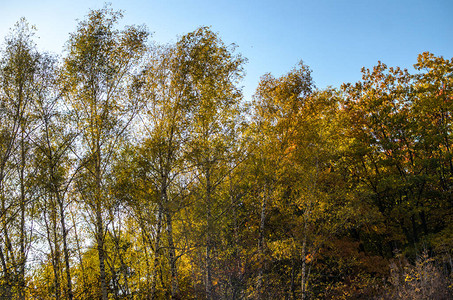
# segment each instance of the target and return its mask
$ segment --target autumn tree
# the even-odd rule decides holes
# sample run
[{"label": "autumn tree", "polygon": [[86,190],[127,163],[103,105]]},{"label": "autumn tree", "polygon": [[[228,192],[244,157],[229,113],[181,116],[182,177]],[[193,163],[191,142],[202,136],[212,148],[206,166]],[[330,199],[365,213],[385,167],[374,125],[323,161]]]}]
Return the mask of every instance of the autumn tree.
[{"label": "autumn tree", "polygon": [[[350,155],[351,159],[357,160],[352,169],[355,175],[367,188],[371,200],[385,218],[385,227],[389,229],[388,236],[389,240],[384,245],[390,248],[379,250],[389,253],[393,251],[392,247],[401,247],[407,243],[415,245],[420,241],[421,234],[428,234],[424,196],[427,191],[427,173],[425,152],[420,143],[420,134],[414,104],[416,97],[413,91],[413,78],[407,71],[396,68],[389,68],[384,64],[380,63],[371,70],[364,70],[363,81],[358,83],[354,86],[350,85],[345,86],[345,111],[349,116],[349,134],[355,141],[354,150],[356,154]],[[389,246],[396,241],[399,245]],[[401,234],[406,238],[401,240]]]},{"label": "autumn tree", "polygon": [[237,85],[243,74],[243,66],[244,60],[241,56],[234,53],[232,48],[225,46],[218,36],[208,28],[203,27],[182,37],[176,45],[180,71],[180,79],[184,84],[183,94],[190,101],[191,105],[189,130],[190,138],[185,149],[188,162],[194,167],[193,171],[199,185],[195,193],[202,201],[198,203],[202,205],[199,209],[200,217],[204,218],[203,230],[204,240],[205,277],[204,282],[207,299],[213,299],[215,292],[213,286],[213,250],[215,246],[216,216],[222,209],[220,196],[218,192],[220,184],[224,182],[229,171],[232,167],[229,163],[235,154],[235,140],[238,133],[238,121],[241,114],[241,93]]},{"label": "autumn tree", "polygon": [[[183,152],[188,138],[189,118],[192,107],[190,100],[184,93],[184,87],[180,81],[179,57],[174,47],[167,47],[156,47],[147,64],[142,94],[145,102],[145,111],[142,122],[144,138],[143,144],[137,151],[141,161],[140,165],[146,168],[143,174],[148,177],[157,194],[157,230],[154,248],[155,254],[154,268],[156,269],[160,254],[164,244],[161,240],[161,233],[162,227],[166,228],[166,245],[170,271],[171,298],[179,298],[176,245],[174,239],[175,235],[173,217],[181,209],[179,185],[185,172]],[[152,290],[154,294],[156,284],[154,279]]]},{"label": "autumn tree", "polygon": [[[351,142],[342,159],[348,175],[356,185],[351,191],[360,200],[358,208],[363,211],[362,220],[367,219],[366,225],[354,234],[361,239],[364,250],[388,258],[393,257],[395,252],[401,251],[413,260],[420,255],[424,247],[431,247],[440,241],[439,237],[450,231],[442,220],[448,219],[450,208],[440,186],[449,181],[443,176],[449,172],[449,111],[449,99],[451,95],[448,86],[451,79],[451,62],[441,57],[436,57],[428,52],[420,55],[415,66],[419,73],[413,76],[406,70],[389,67],[380,62],[372,69],[363,69],[363,80],[353,85],[349,84],[343,86],[344,98],[342,113],[345,121],[345,134]],[[445,254],[445,243],[441,242],[439,250]]]},{"label": "autumn tree", "polygon": [[[37,221],[45,230],[50,252],[50,257],[54,275],[54,291],[56,300],[61,298],[61,290],[65,290],[63,295],[69,299],[73,299],[71,268],[71,255],[69,243],[69,228],[67,220],[68,195],[72,180],[77,171],[73,164],[74,160],[70,158],[70,151],[77,134],[65,128],[68,120],[67,110],[63,109],[60,87],[58,87],[57,64],[56,60],[51,56],[47,56],[42,59],[45,73],[40,83],[43,87],[35,104],[35,115],[41,124],[38,136],[34,141],[36,149],[36,167],[37,171],[35,176],[37,193],[40,199],[37,206],[42,215]],[[66,279],[66,285],[62,287],[61,277]],[[64,264],[65,276],[61,275]]]},{"label": "autumn tree", "polygon": [[33,140],[36,136],[35,128],[39,126],[39,122],[34,115],[34,106],[41,92],[47,88],[41,80],[46,73],[45,60],[38,52],[33,41],[34,30],[25,20],[21,18],[5,41],[5,46],[0,63],[0,112],[1,116],[0,133],[0,190],[1,206],[0,210],[1,226],[0,258],[2,269],[2,294],[9,299],[14,295],[21,299],[26,299],[26,264],[33,232],[30,221],[34,215],[32,209],[34,201],[32,177],[35,171],[33,167]]},{"label": "autumn tree", "polygon": [[[257,184],[260,192],[256,194],[261,200],[261,207],[258,240],[259,266],[256,285],[256,298],[272,295],[271,285],[277,290],[274,295],[295,297],[298,289],[302,299],[309,297],[307,291],[312,262],[326,240],[340,231],[344,224],[339,219],[339,200],[324,184],[329,184],[332,190],[331,176],[332,162],[338,155],[337,149],[340,149],[339,126],[336,116],[339,97],[335,91],[316,91],[308,67],[301,63],[298,67],[280,78],[276,78],[269,74],[263,76],[256,94],[254,106],[255,111],[254,123],[259,133],[256,138],[257,148],[255,156],[257,169]],[[274,269],[277,262],[284,265],[288,264],[289,273],[278,273],[279,277],[265,276],[269,267]],[[269,228],[278,228],[278,234],[269,234]],[[344,221],[350,218],[345,210]],[[296,278],[300,278],[300,284],[296,284]],[[290,289],[281,289],[283,285]]]},{"label": "autumn tree", "polygon": [[106,257],[105,240],[107,221],[106,209],[109,205],[106,193],[105,179],[110,169],[112,155],[116,150],[121,139],[137,110],[138,105],[135,98],[129,98],[127,87],[132,83],[132,75],[145,49],[145,42],[148,34],[143,28],[131,26],[120,31],[114,28],[122,14],[107,7],[99,10],[91,11],[85,20],[80,22],[76,32],[71,34],[68,46],[68,54],[64,61],[63,81],[65,82],[65,99],[72,110],[75,129],[80,133],[78,141],[80,151],[77,154],[84,168],[78,178],[78,182],[81,198],[91,216],[99,260],[100,288],[102,299],[108,299],[108,285],[105,264]]},{"label": "autumn tree", "polygon": [[452,223],[452,213],[451,190],[453,169],[452,152],[452,132],[453,74],[453,60],[425,52],[418,56],[417,62],[414,66],[418,72],[414,77],[415,81],[413,87],[414,94],[413,109],[417,146],[413,151],[419,153],[422,158],[420,163],[424,169],[425,187],[421,202],[423,208],[419,210],[420,224],[420,231],[424,236],[424,240],[428,242],[436,252],[440,260],[452,267],[452,234],[453,230]]}]

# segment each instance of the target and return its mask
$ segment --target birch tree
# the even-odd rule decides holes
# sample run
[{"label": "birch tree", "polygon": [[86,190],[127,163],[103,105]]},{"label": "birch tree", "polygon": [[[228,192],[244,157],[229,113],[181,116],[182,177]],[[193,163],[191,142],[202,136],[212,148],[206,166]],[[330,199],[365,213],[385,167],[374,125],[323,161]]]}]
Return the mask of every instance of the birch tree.
[{"label": "birch tree", "polygon": [[83,167],[78,183],[81,197],[90,214],[91,221],[94,227],[94,237],[96,242],[99,262],[99,280],[102,299],[108,299],[108,283],[106,279],[106,273],[105,262],[107,253],[105,247],[106,219],[108,203],[108,197],[105,192],[105,179],[110,169],[112,154],[116,149],[127,128],[137,111],[138,105],[134,98],[130,100],[127,88],[132,82],[132,76],[145,49],[145,42],[148,34],[144,28],[131,26],[119,31],[115,27],[122,14],[106,7],[99,10],[91,11],[85,20],[80,22],[76,32],[71,34],[68,46],[68,54],[64,60],[63,80],[66,84],[65,100],[72,109],[74,124],[80,134],[80,138],[77,142],[79,150],[77,154]]}]

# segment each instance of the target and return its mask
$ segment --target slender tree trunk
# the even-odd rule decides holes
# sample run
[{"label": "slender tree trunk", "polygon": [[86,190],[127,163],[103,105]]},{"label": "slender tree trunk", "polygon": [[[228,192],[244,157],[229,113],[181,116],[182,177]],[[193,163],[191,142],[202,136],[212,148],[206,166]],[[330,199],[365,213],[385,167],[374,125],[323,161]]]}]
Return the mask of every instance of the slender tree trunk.
[{"label": "slender tree trunk", "polygon": [[19,299],[25,299],[25,265],[26,259],[25,234],[25,203],[26,199],[25,192],[25,155],[26,157],[25,148],[25,141],[24,130],[22,127],[21,138],[21,155],[20,178],[20,235],[19,248],[20,246],[19,261],[18,284]]},{"label": "slender tree trunk", "polygon": [[13,251],[13,249],[10,237],[9,238],[9,233],[7,229],[7,224],[4,224],[4,230],[3,232],[5,241],[6,255],[6,261],[10,263],[10,269],[13,273],[10,272],[11,276],[10,275],[11,283],[11,287],[17,284],[17,274],[16,269],[18,264],[17,261],[15,254]]},{"label": "slender tree trunk", "polygon": [[87,290],[87,285],[85,268],[83,262],[81,251],[82,248],[81,248],[77,227],[75,220],[74,215],[72,211],[70,211],[72,219],[74,231],[74,235],[77,247],[77,254],[80,266],[80,268],[82,272],[82,284],[83,290]]},{"label": "slender tree trunk", "polygon": [[59,193],[57,193],[57,199],[59,203],[59,207],[60,219],[62,233],[63,245],[64,257],[65,263],[65,267],[67,283],[67,290],[68,298],[69,300],[73,300],[72,282],[70,270],[70,258],[69,251],[67,243],[67,237],[68,231],[66,228],[65,218],[64,213],[64,207],[63,203],[61,199],[59,199]]},{"label": "slender tree trunk", "polygon": [[206,297],[209,300],[213,299],[212,290],[212,262],[211,253],[212,249],[211,230],[212,225],[211,198],[211,188],[210,175],[208,170],[206,178],[206,220],[207,224],[206,235],[206,250],[205,254],[206,268],[206,277],[205,281]]},{"label": "slender tree trunk", "polygon": [[0,245],[0,258],[2,266],[3,272],[3,280],[5,288],[4,287],[5,292],[1,294],[0,295],[0,299],[10,299],[12,298],[11,289],[12,285],[10,277],[10,274],[7,265],[1,244]]},{"label": "slender tree trunk", "polygon": [[169,253],[171,272],[171,298],[174,299],[179,299],[179,295],[178,276],[176,264],[176,255],[174,243],[173,238],[172,217],[170,213],[167,208],[166,212],[167,232],[169,248]]},{"label": "slender tree trunk", "polygon": [[241,257],[239,249],[239,231],[237,211],[236,200],[238,199],[233,196],[234,194],[233,188],[231,187],[232,179],[230,175],[229,179],[230,183],[230,198],[232,210],[233,222],[233,248],[234,258],[236,261],[236,265],[237,271],[233,276],[232,280],[230,280],[230,284],[232,289],[232,299],[237,299],[237,296],[240,290],[239,278],[242,276],[242,264]]},{"label": "slender tree trunk", "polygon": [[146,246],[148,242],[142,228],[142,235],[143,245],[145,255],[146,273],[146,295],[147,295],[146,299],[150,300],[151,298],[151,294],[152,294],[150,290],[151,285],[149,281],[150,271],[149,254],[148,256],[147,246]]},{"label": "slender tree trunk", "polygon": [[[4,251],[2,245],[3,237],[0,241],[0,258],[2,267],[3,281],[5,285],[5,294],[0,294],[0,298],[3,297],[6,299],[10,299],[12,297],[11,290],[12,285],[10,272],[8,266],[7,257],[5,257],[7,250],[6,246]],[[1,217],[0,219],[2,228],[1,229],[5,238],[5,245],[6,243],[7,228],[6,223],[6,206],[3,187],[3,176],[4,164],[2,164],[0,172],[0,187],[1,209]]]},{"label": "slender tree trunk", "polygon": [[258,273],[257,286],[257,298],[262,300],[263,294],[263,280],[264,258],[264,235],[266,215],[266,209],[269,193],[268,187],[267,183],[264,190],[264,194],[262,200],[261,210],[260,223],[258,243],[258,248],[260,264],[260,268]]},{"label": "slender tree trunk", "polygon": [[106,280],[105,264],[104,241],[104,230],[101,213],[100,208],[99,206],[96,212],[97,242],[97,246],[99,262],[100,274],[100,278],[102,298],[104,300],[108,300],[108,296]]},{"label": "slender tree trunk", "polygon": [[306,230],[302,246],[302,254],[301,252],[302,258],[301,277],[301,299],[304,300],[306,299],[306,287],[307,283],[306,268],[306,255],[307,257],[306,248]]},{"label": "slender tree trunk", "polygon": [[295,279],[296,269],[294,256],[291,260],[291,282],[290,291],[291,299],[295,300],[296,299],[295,288]]},{"label": "slender tree trunk", "polygon": [[60,299],[61,292],[60,271],[60,251],[58,237],[57,215],[56,206],[52,198],[51,196],[51,199],[50,197],[52,209],[51,214],[53,238],[54,242],[54,265],[55,287],[55,296],[56,300]]},{"label": "slender tree trunk", "polygon": [[113,259],[110,255],[110,263],[108,259],[107,262],[107,266],[109,267],[111,274],[111,279],[113,296],[115,300],[117,300],[119,299],[119,295],[118,276],[116,271],[115,266],[116,255],[113,255]]},{"label": "slender tree trunk", "polygon": [[130,294],[129,287],[127,270],[127,266],[124,262],[123,255],[121,247],[121,230],[119,227],[117,232],[113,226],[113,234],[115,243],[115,247],[116,255],[117,255],[120,262],[120,274],[123,278],[124,282],[124,288],[120,287],[123,293],[122,296],[124,298],[129,298]]},{"label": "slender tree trunk", "polygon": [[[95,193],[96,219],[97,241],[97,246],[99,261],[100,276],[101,290],[102,300],[108,300],[108,293],[106,280],[105,261],[105,251],[104,246],[105,242],[104,235],[104,226],[102,216],[102,203],[101,168],[101,150],[99,136],[97,136],[95,142],[96,140],[96,150],[94,154],[96,158],[95,161],[96,190]],[[100,135],[97,132],[96,135]]]},{"label": "slender tree trunk", "polygon": [[[43,219],[45,224],[47,239],[49,245],[52,267],[54,277],[53,279],[55,287],[55,298],[59,300],[59,281],[58,283],[59,278],[58,273],[59,275],[56,254],[56,234],[55,236],[56,230],[55,225],[56,223],[55,218],[54,211],[52,211],[52,201],[51,196],[44,196],[45,202],[44,201]],[[47,213],[49,208],[51,209],[50,218],[48,217]],[[52,224],[49,226],[49,218]]]},{"label": "slender tree trunk", "polygon": [[165,173],[163,174],[160,190],[160,200],[163,207],[163,211],[165,212],[166,225],[167,235],[167,239],[169,250],[169,254],[171,277],[171,299],[178,299],[179,289],[178,284],[178,280],[176,264],[176,256],[173,238],[172,220],[171,213],[168,206],[168,196],[167,192],[168,180],[168,175]]},{"label": "slender tree trunk", "polygon": [[152,299],[156,299],[156,292],[157,280],[158,268],[160,255],[160,251],[162,220],[162,207],[163,206],[159,205],[158,217],[157,221],[156,236],[154,247],[154,258],[152,274],[151,291],[151,295]]},{"label": "slender tree trunk", "polygon": [[[60,224],[62,233],[63,248],[65,265],[66,277],[67,282],[66,284],[67,292],[67,296],[69,300],[73,300],[72,283],[70,271],[69,252],[67,242],[67,232],[65,220],[64,207],[64,203],[62,198],[60,192],[59,188],[56,182],[55,174],[56,174],[55,170],[52,166],[51,173],[51,180],[53,183],[53,187],[58,206],[60,220]],[[50,154],[50,162],[53,163],[53,156],[51,151]],[[52,148],[48,139],[48,144],[49,150]]]},{"label": "slender tree trunk", "polygon": [[129,298],[130,296],[129,281],[127,271],[127,266],[124,262],[124,261],[123,257],[121,253],[119,253],[119,257],[121,266],[122,275],[124,280],[125,290],[125,294],[126,298]]}]

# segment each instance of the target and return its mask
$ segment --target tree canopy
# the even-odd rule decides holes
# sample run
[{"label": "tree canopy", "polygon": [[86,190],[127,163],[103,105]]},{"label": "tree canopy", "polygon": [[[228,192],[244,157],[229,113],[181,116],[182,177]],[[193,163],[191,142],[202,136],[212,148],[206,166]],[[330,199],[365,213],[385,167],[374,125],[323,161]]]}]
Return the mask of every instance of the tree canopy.
[{"label": "tree canopy", "polygon": [[426,52],[419,55],[412,72],[378,62],[373,69],[362,69],[363,80],[337,88],[317,89],[309,67],[301,62],[282,76],[263,74],[252,99],[244,99],[241,84],[247,62],[234,45],[226,45],[210,27],[201,27],[178,38],[174,44],[162,45],[148,41],[150,34],[144,26],[118,26],[122,15],[108,7],[91,11],[70,36],[62,58],[38,51],[34,42],[35,29],[22,18],[6,38],[0,53],[0,298],[10,299],[449,299],[452,292],[453,218],[453,131],[453,60]]}]

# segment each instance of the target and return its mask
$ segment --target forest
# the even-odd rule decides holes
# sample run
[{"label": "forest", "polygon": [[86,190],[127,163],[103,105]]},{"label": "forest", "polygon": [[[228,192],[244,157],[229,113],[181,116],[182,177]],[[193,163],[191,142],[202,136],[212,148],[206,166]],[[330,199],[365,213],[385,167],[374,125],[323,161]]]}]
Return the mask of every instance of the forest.
[{"label": "forest", "polygon": [[414,58],[413,71],[378,63],[373,69],[362,68],[362,80],[335,88],[318,89],[309,69],[302,61],[280,78],[264,73],[252,99],[244,99],[241,85],[247,62],[234,45],[226,45],[210,27],[201,27],[164,46],[152,41],[146,26],[119,26],[122,13],[107,7],[89,12],[69,37],[61,57],[37,50],[35,28],[21,18],[4,39],[0,54],[0,299],[387,299],[453,299],[453,60],[425,52]]}]

